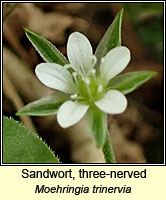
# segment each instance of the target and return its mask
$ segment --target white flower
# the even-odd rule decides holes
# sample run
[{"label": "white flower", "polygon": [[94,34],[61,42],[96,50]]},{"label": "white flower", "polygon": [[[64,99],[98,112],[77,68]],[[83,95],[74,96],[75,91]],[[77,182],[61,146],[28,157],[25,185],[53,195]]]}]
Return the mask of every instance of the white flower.
[{"label": "white flower", "polygon": [[[87,38],[82,34],[77,32],[73,32],[69,37],[67,45],[67,51],[68,57],[70,64],[63,66],[53,63],[42,63],[37,66],[35,71],[37,76],[42,83],[49,87],[71,95],[70,99],[61,105],[57,114],[57,119],[60,125],[65,128],[73,125],[77,123],[85,114],[90,106],[97,106],[101,110],[106,113],[111,114],[115,114],[122,113],[126,109],[127,105],[127,101],[125,97],[122,93],[117,90],[108,90],[107,86],[110,80],[125,69],[130,60],[130,52],[127,47],[121,46],[115,48],[109,51],[104,58],[102,58],[98,74],[94,68],[96,63],[96,58],[93,54],[91,45]],[[71,68],[73,70],[68,70]]]}]

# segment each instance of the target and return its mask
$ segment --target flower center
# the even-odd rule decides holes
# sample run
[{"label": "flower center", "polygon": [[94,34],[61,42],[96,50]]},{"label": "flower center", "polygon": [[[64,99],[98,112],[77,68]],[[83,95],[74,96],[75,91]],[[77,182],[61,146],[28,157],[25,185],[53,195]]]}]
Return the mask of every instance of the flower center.
[{"label": "flower center", "polygon": [[104,89],[102,85],[100,80],[98,79],[96,75],[96,72],[93,68],[89,76],[83,77],[79,76],[75,71],[73,74],[73,78],[77,88],[77,94],[71,95],[71,99],[73,100],[77,100],[81,101],[86,104],[92,104],[96,101],[102,98],[104,94]]}]

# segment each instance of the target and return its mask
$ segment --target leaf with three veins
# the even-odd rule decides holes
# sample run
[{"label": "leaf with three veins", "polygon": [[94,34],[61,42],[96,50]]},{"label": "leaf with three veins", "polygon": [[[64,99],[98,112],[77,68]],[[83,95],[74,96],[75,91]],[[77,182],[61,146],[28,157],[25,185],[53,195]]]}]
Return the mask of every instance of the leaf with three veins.
[{"label": "leaf with three veins", "polygon": [[69,96],[63,93],[59,92],[58,92],[54,94],[40,99],[28,104],[16,113],[16,115],[24,115],[39,116],[43,116],[52,115],[56,114],[59,108],[65,101],[69,99]]},{"label": "leaf with three veins", "polygon": [[43,58],[45,62],[56,63],[61,65],[64,66],[64,65],[69,63],[68,61],[62,53],[50,42],[44,38],[35,33],[31,31],[27,28],[24,28],[26,35],[34,47],[38,52],[42,58]]},{"label": "leaf with three veins", "polygon": [[108,85],[109,89],[115,89],[123,93],[123,94],[127,94],[133,91],[139,87],[147,81],[153,77],[157,75],[157,72],[151,71],[139,71],[135,72],[130,72],[120,75],[117,76],[111,79]]},{"label": "leaf with three veins", "polygon": [[116,16],[114,20],[105,33],[103,37],[97,47],[95,53],[96,58],[97,56],[97,62],[98,60],[96,67],[98,67],[100,63],[102,57],[103,57],[112,49],[116,47],[121,45],[121,31],[123,15],[124,10],[122,8]]}]

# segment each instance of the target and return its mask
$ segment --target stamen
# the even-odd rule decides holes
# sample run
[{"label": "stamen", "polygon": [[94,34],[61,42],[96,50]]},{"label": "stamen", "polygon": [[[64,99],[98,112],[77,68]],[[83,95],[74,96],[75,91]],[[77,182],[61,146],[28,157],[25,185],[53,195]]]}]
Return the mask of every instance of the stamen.
[{"label": "stamen", "polygon": [[96,71],[97,70],[93,69],[91,71],[92,76],[96,83]]},{"label": "stamen", "polygon": [[105,58],[102,58],[101,60],[101,64],[103,64],[105,60]]},{"label": "stamen", "polygon": [[75,83],[77,84],[78,82],[78,77],[77,79],[78,74],[75,72],[72,73]]},{"label": "stamen", "polygon": [[94,69],[91,70],[92,75],[95,75],[96,74],[96,70]]},{"label": "stamen", "polygon": [[101,86],[100,84],[97,91],[100,92],[102,92],[103,88],[102,84]]},{"label": "stamen", "polygon": [[77,94],[74,94],[70,96],[72,100],[76,100],[78,96]]},{"label": "stamen", "polygon": [[94,67],[97,61],[97,59],[95,55],[92,55],[91,58],[89,65],[89,66],[88,70],[89,68],[88,73],[91,73],[91,71]]},{"label": "stamen", "polygon": [[87,90],[89,95],[90,100],[90,102],[92,98],[91,91],[89,86],[90,84],[90,80],[88,78],[84,77],[82,80],[85,82]]},{"label": "stamen", "polygon": [[84,77],[81,79],[87,84],[85,85],[89,85],[90,84],[90,80],[88,78]]}]

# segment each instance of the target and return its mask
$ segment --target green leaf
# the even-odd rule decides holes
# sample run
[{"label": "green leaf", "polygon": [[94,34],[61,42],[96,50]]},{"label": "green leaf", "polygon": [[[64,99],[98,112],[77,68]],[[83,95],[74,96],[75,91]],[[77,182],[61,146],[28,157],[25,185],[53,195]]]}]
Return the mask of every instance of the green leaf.
[{"label": "green leaf", "polygon": [[56,114],[59,108],[65,101],[69,99],[69,96],[65,94],[58,92],[54,94],[40,99],[28,104],[15,114],[18,115],[24,115],[39,116],[43,116],[52,115]]},{"label": "green leaf", "polygon": [[130,72],[120,75],[117,76],[110,80],[109,85],[109,89],[115,89],[120,91],[124,94],[127,94],[131,92],[136,89],[144,83],[153,77],[157,75],[157,72],[151,71],[139,71],[135,72]]},{"label": "green leaf", "polygon": [[87,118],[89,126],[91,133],[93,136],[96,142],[97,147],[100,148],[104,145],[105,140],[107,132],[107,116],[104,112],[100,111],[97,107],[91,107],[88,112],[87,114]]},{"label": "green leaf", "polygon": [[121,30],[123,14],[124,10],[122,8],[116,16],[114,20],[105,33],[99,44],[96,49],[95,54],[98,60],[97,67],[100,63],[101,58],[105,56],[110,50],[116,47],[121,45]]},{"label": "green leaf", "polygon": [[54,155],[54,154],[44,142],[33,132],[28,129],[20,123],[14,120],[15,119],[10,119],[6,117],[3,117],[3,163],[59,163],[59,161]]},{"label": "green leaf", "polygon": [[107,163],[116,163],[116,161],[113,149],[109,136],[109,132],[107,131],[105,142],[102,149],[106,162]]},{"label": "green leaf", "polygon": [[24,28],[26,35],[34,47],[38,52],[43,59],[47,62],[55,63],[59,64],[63,66],[63,65],[68,64],[68,61],[58,49],[50,42],[44,38],[33,32],[26,28]]}]

